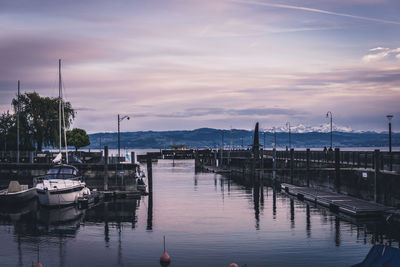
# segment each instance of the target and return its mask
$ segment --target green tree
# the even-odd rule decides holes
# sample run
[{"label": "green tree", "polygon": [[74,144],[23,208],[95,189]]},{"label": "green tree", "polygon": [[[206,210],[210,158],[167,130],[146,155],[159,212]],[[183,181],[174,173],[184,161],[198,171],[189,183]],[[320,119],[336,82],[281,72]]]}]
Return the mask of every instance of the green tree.
[{"label": "green tree", "polygon": [[78,128],[74,128],[73,130],[69,131],[67,131],[67,139],[68,145],[74,146],[76,151],[80,148],[83,147],[90,145],[90,139],[85,130]]},{"label": "green tree", "polygon": [[[41,151],[43,146],[57,146],[59,142],[59,114],[58,116],[59,108],[59,98],[41,97],[38,93],[34,92],[32,93],[27,93],[20,95],[19,99],[13,99],[12,103],[16,111],[17,109],[18,101],[20,105],[20,124],[23,129],[21,132],[22,139],[26,139],[28,135],[34,144],[36,144],[37,150]],[[72,122],[75,116],[74,110],[69,102],[63,102],[65,122],[66,129],[68,129]]]},{"label": "green tree", "polygon": [[4,113],[0,115],[0,141],[1,147],[5,152],[7,149],[11,149],[14,147],[10,147],[11,132],[14,125],[15,125],[15,121],[14,116],[9,113],[9,111],[6,112],[8,113]]}]

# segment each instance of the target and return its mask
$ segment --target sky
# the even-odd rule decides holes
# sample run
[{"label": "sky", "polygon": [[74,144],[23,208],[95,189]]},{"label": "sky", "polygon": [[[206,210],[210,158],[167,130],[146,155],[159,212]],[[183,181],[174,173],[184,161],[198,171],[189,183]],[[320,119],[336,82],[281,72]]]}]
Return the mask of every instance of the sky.
[{"label": "sky", "polygon": [[286,123],[313,126],[329,123],[325,113],[332,111],[334,124],[364,131],[373,130],[382,131],[387,129],[386,114],[393,114],[393,130],[398,132],[400,115],[400,1],[396,0],[217,0],[150,0],[144,1],[122,0],[89,0],[75,1],[41,0],[1,0],[0,5],[0,113],[11,110],[11,99],[16,96],[17,80],[21,80],[21,92],[37,91],[41,96],[58,96],[58,59],[62,59],[62,74],[66,100],[71,102],[77,113],[73,126],[84,129],[90,133],[101,132],[113,132],[117,130],[117,114],[128,115],[131,119],[121,121],[121,131],[176,130],[201,128],[205,127],[251,129],[258,120],[261,128],[285,127]]}]

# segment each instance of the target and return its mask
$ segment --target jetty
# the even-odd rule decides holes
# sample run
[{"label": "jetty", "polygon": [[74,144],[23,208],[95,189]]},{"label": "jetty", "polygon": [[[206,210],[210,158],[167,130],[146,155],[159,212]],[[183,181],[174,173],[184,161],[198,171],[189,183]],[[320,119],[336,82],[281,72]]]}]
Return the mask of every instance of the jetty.
[{"label": "jetty", "polygon": [[370,151],[343,151],[339,148],[320,150],[286,148],[286,150],[268,149],[261,149],[258,139],[258,125],[256,125],[252,149],[215,149],[199,150],[195,151],[195,165],[196,171],[209,171],[226,175],[244,182],[268,184],[284,191],[302,200],[311,201],[335,211],[358,217],[379,216],[383,215],[390,211],[394,214],[399,214],[394,209],[400,209],[400,152],[384,152],[377,149]]}]

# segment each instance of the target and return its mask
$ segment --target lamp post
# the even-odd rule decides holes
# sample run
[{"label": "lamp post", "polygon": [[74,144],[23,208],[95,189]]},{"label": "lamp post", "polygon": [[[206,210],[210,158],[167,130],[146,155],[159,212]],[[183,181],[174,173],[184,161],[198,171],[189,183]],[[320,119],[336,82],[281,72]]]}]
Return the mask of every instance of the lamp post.
[{"label": "lamp post", "polygon": [[291,149],[291,129],[290,122],[287,122],[286,125],[287,128],[288,126],[289,136],[289,149]]},{"label": "lamp post", "polygon": [[263,140],[264,138],[263,143],[263,150],[265,150],[266,142],[265,144],[266,140],[266,133],[264,129],[263,132]]},{"label": "lamp post", "polygon": [[326,118],[329,118],[329,114],[330,116],[330,148],[332,151],[333,146],[332,148],[332,112],[330,111],[329,110],[326,114]]},{"label": "lamp post", "polygon": [[390,171],[392,171],[392,151],[391,134],[391,120],[393,117],[393,115],[388,115],[386,116],[388,120],[389,132],[389,149],[390,165]]},{"label": "lamp post", "polygon": [[126,118],[128,121],[130,118],[130,117],[126,115],[122,117],[121,118],[120,114],[118,114],[118,161],[119,163],[120,151],[120,122]]}]

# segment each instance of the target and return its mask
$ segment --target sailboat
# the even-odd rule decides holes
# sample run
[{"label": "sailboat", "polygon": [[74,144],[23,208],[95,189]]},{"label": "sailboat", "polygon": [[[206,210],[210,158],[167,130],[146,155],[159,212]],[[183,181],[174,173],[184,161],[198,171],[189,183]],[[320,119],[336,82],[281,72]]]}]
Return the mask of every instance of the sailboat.
[{"label": "sailboat", "polygon": [[[86,195],[90,195],[90,191],[83,180],[77,168],[68,164],[68,154],[65,127],[64,111],[63,107],[61,73],[61,58],[59,61],[59,153],[52,163],[57,163],[42,177],[38,177],[36,180],[36,187],[40,205],[48,206],[62,206],[77,203],[79,197]],[[67,164],[62,164],[62,142],[61,144],[62,132],[61,121],[63,121],[64,131],[65,146],[66,162]]]}]

